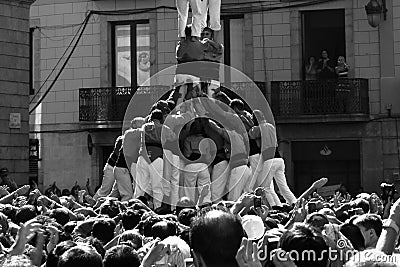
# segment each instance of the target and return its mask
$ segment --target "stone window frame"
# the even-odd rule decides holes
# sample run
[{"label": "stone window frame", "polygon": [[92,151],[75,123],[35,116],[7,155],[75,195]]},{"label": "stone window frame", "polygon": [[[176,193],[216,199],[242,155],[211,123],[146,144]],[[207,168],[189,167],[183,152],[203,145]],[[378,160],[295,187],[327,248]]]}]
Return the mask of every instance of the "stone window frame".
[{"label": "stone window frame", "polygon": [[113,51],[112,42],[112,28],[113,23],[128,21],[133,21],[148,20],[150,28],[150,60],[151,64],[150,69],[150,76],[151,76],[157,73],[157,65],[152,63],[156,62],[157,44],[157,18],[156,13],[145,13],[141,14],[119,15],[100,15],[100,87],[112,87],[112,68],[113,70],[112,61],[112,56]]}]

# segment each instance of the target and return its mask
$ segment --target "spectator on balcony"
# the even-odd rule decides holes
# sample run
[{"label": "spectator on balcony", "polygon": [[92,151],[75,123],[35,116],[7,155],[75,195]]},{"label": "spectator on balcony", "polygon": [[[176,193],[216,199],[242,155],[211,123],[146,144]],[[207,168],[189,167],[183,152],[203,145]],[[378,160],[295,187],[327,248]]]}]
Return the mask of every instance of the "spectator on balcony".
[{"label": "spectator on balcony", "polygon": [[0,177],[1,181],[0,185],[3,186],[7,186],[9,192],[14,192],[18,187],[14,181],[9,177],[9,172],[7,168],[1,168],[0,171]]},{"label": "spectator on balcony", "polygon": [[310,56],[308,60],[308,62],[305,67],[306,80],[316,80],[317,78],[317,64],[314,56]]},{"label": "spectator on balcony", "polygon": [[334,62],[330,59],[329,59],[327,50],[323,50],[321,53],[321,57],[318,62],[317,69],[317,74],[318,79],[323,80],[335,79],[335,75]]},{"label": "spectator on balcony", "polygon": [[335,67],[335,71],[338,76],[338,78],[347,78],[348,76],[349,66],[346,62],[344,56],[339,56],[337,62],[337,66]]}]

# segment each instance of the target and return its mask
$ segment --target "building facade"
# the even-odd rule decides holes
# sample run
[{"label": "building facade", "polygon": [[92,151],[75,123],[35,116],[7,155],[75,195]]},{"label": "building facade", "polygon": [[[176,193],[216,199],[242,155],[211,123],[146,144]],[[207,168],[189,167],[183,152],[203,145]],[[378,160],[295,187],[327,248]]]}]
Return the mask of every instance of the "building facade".
[{"label": "building facade", "polygon": [[[217,37],[225,46],[223,62],[244,73],[262,87],[274,114],[289,183],[297,194],[321,175],[330,178],[330,184],[344,183],[353,194],[362,188],[368,191],[376,190],[383,180],[395,182],[399,179],[399,157],[400,96],[400,3],[393,0],[386,0],[387,16],[376,29],[369,25],[364,7],[369,0],[305,1],[233,1],[222,1],[221,31]],[[175,64],[175,49],[177,41],[177,14],[174,0],[157,1],[149,0],[124,1],[37,0],[30,10],[33,51],[32,56],[34,92],[30,120],[30,138],[39,142],[39,184],[45,187],[56,181],[59,188],[71,188],[77,180],[82,186],[89,177],[92,185],[97,186],[101,180],[102,168],[117,136],[122,132],[124,113],[131,96],[141,97],[150,103],[158,98],[155,88],[145,83],[149,77]],[[309,57],[319,58],[323,49],[334,62],[343,55],[350,66],[348,78],[338,82],[306,81],[306,65]],[[224,73],[226,82],[233,80],[232,73]],[[137,115],[144,115],[148,110],[140,110]],[[65,61],[65,68],[57,78]]]},{"label": "building facade", "polygon": [[29,117],[28,112],[29,100],[29,8],[33,1],[14,1],[0,1],[0,109],[0,168],[6,167],[9,171],[9,176],[19,184],[28,182],[29,168]]}]

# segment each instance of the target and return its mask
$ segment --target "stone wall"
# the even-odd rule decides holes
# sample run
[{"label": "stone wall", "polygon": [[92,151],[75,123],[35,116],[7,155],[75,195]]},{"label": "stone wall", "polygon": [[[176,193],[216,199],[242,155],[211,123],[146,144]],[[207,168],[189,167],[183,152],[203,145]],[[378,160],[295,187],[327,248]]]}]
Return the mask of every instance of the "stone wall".
[{"label": "stone wall", "polygon": [[[28,166],[29,150],[29,126],[28,122],[29,88],[29,8],[32,1],[6,1],[0,0],[0,167],[7,167],[10,172],[10,177],[14,179],[18,184],[26,183],[28,180],[29,164]],[[10,118],[10,113],[19,113],[21,117],[21,123],[20,128],[10,128],[9,124]]]}]

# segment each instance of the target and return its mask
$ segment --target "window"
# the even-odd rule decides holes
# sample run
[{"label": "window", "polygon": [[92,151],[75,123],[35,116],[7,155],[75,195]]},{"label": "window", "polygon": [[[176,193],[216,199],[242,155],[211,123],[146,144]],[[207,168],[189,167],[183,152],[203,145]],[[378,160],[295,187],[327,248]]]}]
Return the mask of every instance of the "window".
[{"label": "window", "polygon": [[35,28],[30,28],[29,37],[29,46],[30,50],[29,55],[29,65],[30,63],[29,72],[29,94],[31,95],[35,94],[34,83],[35,83],[34,79],[35,71],[34,57],[35,53],[34,40],[34,34]]},{"label": "window", "polygon": [[[232,16],[226,16],[222,17],[221,22],[221,29],[216,40],[224,45],[224,54],[221,63],[232,67],[242,72],[244,71],[244,19],[242,15],[236,15]],[[230,80],[234,81],[234,77],[232,77],[231,71],[225,70],[221,74],[222,80],[228,81]]]},{"label": "window", "polygon": [[113,78],[112,82],[113,86],[121,87],[134,87],[142,85],[148,85],[148,80],[150,77],[150,27],[148,21],[131,21],[129,22],[116,23],[112,25],[113,69]]},{"label": "window", "polygon": [[38,177],[38,171],[39,151],[39,140],[37,139],[29,139],[29,176],[32,180],[33,178],[37,184],[38,180],[37,182]]},{"label": "window", "polygon": [[327,50],[329,58],[336,64],[338,56],[342,56],[346,57],[345,32],[345,14],[344,9],[336,9],[330,10],[307,11],[302,13],[303,29],[303,58],[304,66],[308,63],[308,59],[312,56],[318,61],[321,56],[322,50]]}]

